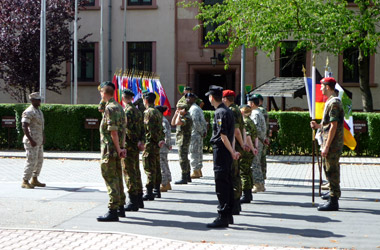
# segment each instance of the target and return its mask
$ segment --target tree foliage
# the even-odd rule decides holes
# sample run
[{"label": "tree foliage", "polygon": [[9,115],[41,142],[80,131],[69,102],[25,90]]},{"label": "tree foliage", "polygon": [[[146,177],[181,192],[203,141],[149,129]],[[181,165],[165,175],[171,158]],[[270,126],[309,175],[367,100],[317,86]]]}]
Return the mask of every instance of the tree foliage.
[{"label": "tree foliage", "polygon": [[[18,101],[23,102],[27,102],[28,93],[39,90],[40,32],[40,20],[41,0],[0,0],[0,68],[4,82],[0,89]],[[64,83],[66,74],[61,68],[63,63],[71,60],[71,32],[69,26],[74,18],[74,10],[73,1],[69,0],[47,0],[46,25],[46,41],[47,45],[46,54],[46,86],[48,90],[61,94],[61,88],[65,87]]]},{"label": "tree foliage", "polygon": [[368,112],[373,110],[371,93],[369,86],[369,56],[375,53],[380,39],[380,34],[377,29],[380,20],[380,0],[354,0],[355,6],[348,5],[348,0],[225,0],[213,5],[205,5],[204,1],[186,0],[180,4],[185,7],[197,7],[199,11],[197,17],[203,23],[194,28],[199,28],[203,25],[218,24],[217,28],[213,31],[208,32],[206,37],[210,42],[218,38],[224,41],[228,41],[228,47],[225,52],[227,56],[225,58],[227,64],[232,57],[233,52],[243,44],[249,47],[255,47],[259,50],[266,52],[268,56],[281,46],[283,40],[294,40],[298,41],[296,50],[302,48],[313,51],[313,53],[327,52],[336,55],[342,54],[345,49],[354,48],[359,48],[359,65],[360,87],[362,95],[363,109]]}]

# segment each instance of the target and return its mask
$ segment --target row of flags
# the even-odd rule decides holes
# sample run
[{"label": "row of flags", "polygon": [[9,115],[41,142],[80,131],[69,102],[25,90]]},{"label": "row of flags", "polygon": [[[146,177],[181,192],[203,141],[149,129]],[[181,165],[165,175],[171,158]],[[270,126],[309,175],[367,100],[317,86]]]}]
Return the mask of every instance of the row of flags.
[{"label": "row of flags", "polygon": [[[313,64],[312,71],[312,78],[304,76],[308,104],[310,115],[312,119],[322,119],[323,117],[324,107],[327,100],[327,97],[322,94],[320,81],[322,78],[322,76]],[[345,145],[352,150],[354,150],[357,144],[357,143],[354,137],[353,119],[352,112],[352,93],[343,88],[339,83],[337,83],[335,89],[338,93],[338,98],[342,101],[344,112],[344,145]],[[326,66],[325,71],[325,77],[332,77],[332,72],[330,71],[328,66]]]},{"label": "row of flags", "polygon": [[153,93],[156,95],[155,106],[160,105],[169,107],[166,112],[165,110],[164,116],[171,115],[171,106],[169,100],[163,87],[160,80],[158,78],[142,77],[137,77],[119,74],[115,73],[112,81],[115,86],[114,99],[122,105],[122,93],[124,89],[128,89],[132,90],[135,95],[133,101],[133,102],[137,100],[142,97],[142,94],[145,90]]}]

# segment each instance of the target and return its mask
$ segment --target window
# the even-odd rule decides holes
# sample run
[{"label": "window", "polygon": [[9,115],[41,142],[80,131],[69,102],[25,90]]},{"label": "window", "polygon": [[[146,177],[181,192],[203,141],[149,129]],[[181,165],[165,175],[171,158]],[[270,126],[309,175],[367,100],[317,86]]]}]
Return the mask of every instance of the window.
[{"label": "window", "polygon": [[82,6],[95,6],[95,0],[80,0],[81,7]]},{"label": "window", "polygon": [[135,69],[141,71],[153,72],[152,71],[152,61],[153,63],[152,56],[152,42],[128,42],[128,68],[131,69]]},{"label": "window", "polygon": [[282,77],[303,77],[302,66],[303,65],[307,66],[306,65],[306,50],[304,49],[296,49],[297,43],[296,41],[285,41],[287,42],[282,42],[282,46],[280,50],[279,61],[279,76]]},{"label": "window", "polygon": [[[213,23],[215,24],[210,24],[206,26],[203,27],[202,32],[202,45],[204,45],[208,42],[209,42],[206,38],[208,32],[210,31],[214,31],[218,26],[218,24],[217,24]],[[217,36],[214,41],[211,41],[211,45],[223,45],[227,44],[227,41],[221,41]],[[223,4],[223,0],[204,0],[205,5],[213,5],[217,3],[221,4],[222,2]]]},{"label": "window", "polygon": [[85,82],[94,82],[95,80],[95,44],[93,43],[86,43],[88,44],[81,45],[79,46],[78,61],[78,81]]},{"label": "window", "polygon": [[152,5],[152,0],[128,0],[128,5],[132,5],[130,6],[137,5]]},{"label": "window", "polygon": [[359,50],[356,48],[349,48],[351,49],[346,49],[343,53],[343,83],[348,83],[346,82],[354,83],[358,83],[359,81],[359,69],[358,64]]}]

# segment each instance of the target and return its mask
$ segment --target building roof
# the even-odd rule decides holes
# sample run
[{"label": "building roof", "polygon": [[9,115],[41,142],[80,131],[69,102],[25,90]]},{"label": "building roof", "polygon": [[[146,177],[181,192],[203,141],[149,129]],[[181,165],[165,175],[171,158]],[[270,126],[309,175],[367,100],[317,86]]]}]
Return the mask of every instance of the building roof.
[{"label": "building roof", "polygon": [[252,90],[250,93],[258,93],[266,97],[292,97],[294,98],[298,97],[302,98],[302,96],[306,94],[304,78],[302,77],[275,77],[270,80],[264,83],[258,87]]}]

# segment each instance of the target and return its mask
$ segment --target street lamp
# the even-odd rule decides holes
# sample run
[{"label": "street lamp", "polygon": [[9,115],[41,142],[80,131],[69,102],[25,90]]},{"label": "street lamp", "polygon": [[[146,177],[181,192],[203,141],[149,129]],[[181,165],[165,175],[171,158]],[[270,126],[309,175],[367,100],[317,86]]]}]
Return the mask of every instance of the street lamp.
[{"label": "street lamp", "polygon": [[213,66],[214,68],[216,66],[218,58],[216,56],[216,52],[214,48],[213,53],[213,57],[210,57],[211,63]]}]

